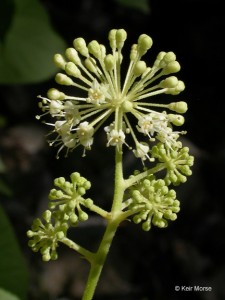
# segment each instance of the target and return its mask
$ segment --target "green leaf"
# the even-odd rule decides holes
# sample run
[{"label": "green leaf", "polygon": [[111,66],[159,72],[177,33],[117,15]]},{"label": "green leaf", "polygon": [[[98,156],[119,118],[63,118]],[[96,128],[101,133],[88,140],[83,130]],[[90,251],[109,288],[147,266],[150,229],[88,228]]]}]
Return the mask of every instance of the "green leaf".
[{"label": "green leaf", "polygon": [[5,300],[19,300],[19,298],[11,293],[7,291],[3,290],[5,289],[0,288],[0,299]]},{"label": "green leaf", "polygon": [[1,19],[0,26],[0,40],[3,40],[5,35],[7,31],[10,26],[12,19],[14,11],[14,0],[1,0],[0,3],[0,21]]},{"label": "green leaf", "polygon": [[136,9],[142,12],[143,13],[148,14],[150,13],[150,9],[149,5],[148,0],[115,0],[118,4],[131,8]]},{"label": "green leaf", "polygon": [[[6,291],[10,291],[13,294],[19,297],[20,299],[25,300],[26,298],[28,286],[28,274],[24,259],[21,252],[19,247],[12,227],[5,213],[0,205],[0,287]],[[0,296],[0,299],[6,299]]]},{"label": "green leaf", "polygon": [[14,0],[15,6],[14,16],[2,43],[0,38],[0,84],[22,84],[39,82],[50,78],[57,70],[52,62],[52,58],[55,53],[64,51],[65,47],[64,41],[55,33],[50,24],[48,16],[41,4],[36,0]]}]

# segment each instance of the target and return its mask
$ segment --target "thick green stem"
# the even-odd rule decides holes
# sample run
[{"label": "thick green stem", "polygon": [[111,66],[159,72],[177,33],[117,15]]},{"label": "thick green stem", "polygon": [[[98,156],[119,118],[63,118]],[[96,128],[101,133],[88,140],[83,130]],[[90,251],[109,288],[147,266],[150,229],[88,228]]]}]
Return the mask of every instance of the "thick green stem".
[{"label": "thick green stem", "polygon": [[88,279],[82,300],[89,300],[93,299],[93,298],[98,281],[103,267],[108,253],[113,239],[120,222],[119,216],[121,212],[124,192],[124,184],[122,162],[122,150],[116,147],[115,172],[115,180],[114,195],[111,212],[111,219],[108,220],[107,226],[103,237],[97,252],[95,253],[91,262],[91,267]]}]

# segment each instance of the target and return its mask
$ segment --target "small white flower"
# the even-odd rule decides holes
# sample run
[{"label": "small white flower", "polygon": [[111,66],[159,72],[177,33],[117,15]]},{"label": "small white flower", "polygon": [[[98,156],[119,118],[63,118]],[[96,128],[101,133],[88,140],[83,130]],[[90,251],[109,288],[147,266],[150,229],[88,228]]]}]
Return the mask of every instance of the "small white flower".
[{"label": "small white flower", "polygon": [[98,105],[102,104],[106,102],[105,99],[106,99],[107,89],[104,85],[100,85],[96,79],[95,78],[92,84],[92,87],[89,89],[88,94],[87,102],[90,103],[97,105]]},{"label": "small white flower", "polygon": [[57,100],[52,100],[49,105],[49,111],[52,117],[58,116],[61,115],[64,108],[64,107],[61,101]]},{"label": "small white flower", "polygon": [[138,158],[141,158],[142,160],[143,161],[147,159],[147,158],[150,159],[148,153],[149,153],[149,149],[150,149],[148,145],[143,143],[139,143],[136,145],[136,149],[134,150],[133,151],[134,155]]},{"label": "small white flower", "polygon": [[107,135],[108,141],[107,146],[118,146],[123,144],[124,142],[125,144],[125,136],[124,132],[120,129],[119,131],[115,129],[111,129],[113,130],[108,131]]},{"label": "small white flower", "polygon": [[170,149],[172,145],[175,145],[179,136],[179,132],[173,132],[172,128],[168,127],[166,127],[166,128],[159,132],[156,137],[159,141],[165,144],[166,144]]}]

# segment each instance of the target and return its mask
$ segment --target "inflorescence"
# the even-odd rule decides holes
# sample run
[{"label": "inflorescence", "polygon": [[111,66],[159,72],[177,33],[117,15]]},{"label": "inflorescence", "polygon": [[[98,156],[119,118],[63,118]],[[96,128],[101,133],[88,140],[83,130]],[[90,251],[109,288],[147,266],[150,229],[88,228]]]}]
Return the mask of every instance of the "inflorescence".
[{"label": "inflorescence", "polygon": [[[186,132],[173,131],[173,126],[181,126],[185,122],[182,114],[187,111],[187,103],[182,101],[165,104],[150,103],[148,98],[162,93],[176,95],[183,91],[185,87],[183,81],[178,80],[176,76],[167,76],[179,72],[180,66],[173,52],[160,52],[150,68],[142,58],[152,46],[152,38],[145,34],[140,35],[136,44],[132,45],[130,52],[130,62],[125,77],[121,78],[121,67],[123,59],[122,51],[127,35],[124,29],[114,29],[109,32],[108,38],[112,52],[107,54],[106,47],[94,40],[87,44],[83,38],[76,38],[73,42],[73,47],[66,49],[65,55],[58,54],[54,55],[54,62],[63,71],[55,76],[55,80],[59,85],[76,87],[82,91],[85,97],[70,96],[54,88],[50,89],[47,94],[47,98],[39,96],[41,100],[39,104],[43,112],[38,118],[49,113],[55,122],[45,122],[53,127],[52,133],[56,134],[55,138],[49,141],[50,145],[59,146],[58,154],[65,147],[67,153],[81,144],[84,148],[84,152],[91,149],[94,139],[94,134],[103,125],[107,139],[106,146],[118,146],[121,150],[123,143],[133,150],[134,155],[143,161],[147,159],[152,160],[149,143],[156,140],[164,144],[166,148],[179,148],[181,143],[177,141],[179,135]],[[131,115],[136,119],[136,125],[132,126]],[[133,143],[127,141],[128,134],[132,137]],[[168,110],[175,112],[171,114]]]},{"label": "inflorescence", "polygon": [[[152,39],[146,34],[140,35],[136,44],[132,45],[130,53],[130,62],[125,76],[121,79],[122,51],[127,35],[123,29],[109,31],[109,43],[113,53],[107,54],[105,46],[94,40],[87,45],[83,38],[74,39],[73,48],[66,49],[65,57],[59,54],[54,55],[54,60],[57,66],[62,69],[62,73],[57,74],[55,80],[60,85],[76,87],[84,92],[84,97],[70,96],[54,88],[48,91],[47,98],[39,96],[41,100],[39,105],[44,113],[41,117],[48,114],[55,120],[47,124],[53,127],[52,133],[56,134],[55,138],[50,141],[50,145],[59,146],[57,157],[62,149],[66,148],[66,154],[80,145],[84,147],[84,152],[91,149],[96,131],[103,126],[106,136],[106,145],[115,147],[122,158],[122,148],[124,144],[133,151],[134,155],[144,161],[154,162],[154,167],[150,169],[145,168],[144,172],[137,171],[124,182],[125,194],[120,213],[117,217],[122,221],[130,217],[137,224],[141,223],[143,230],[148,231],[152,224],[163,229],[168,225],[168,220],[175,220],[180,209],[180,203],[176,198],[176,193],[170,186],[175,186],[185,182],[192,173],[191,168],[195,159],[189,153],[188,147],[184,147],[179,139],[180,135],[186,132],[173,130],[173,126],[181,126],[185,123],[182,114],[187,111],[187,103],[182,101],[165,104],[152,103],[147,100],[152,96],[165,93],[166,94],[176,95],[184,90],[184,83],[171,74],[176,73],[181,69],[173,52],[160,52],[150,68],[142,58],[152,46]],[[76,172],[71,174],[69,182],[62,177],[55,179],[54,183],[55,187],[49,193],[49,208],[42,214],[42,219],[36,219],[27,234],[30,239],[29,244],[33,251],[40,251],[44,260],[56,259],[58,243],[62,242],[69,243],[66,237],[68,228],[88,219],[87,210],[97,213],[107,220],[112,217],[111,213],[95,205],[90,198],[84,198],[85,193],[91,186],[89,181]],[[163,178],[159,179],[155,174],[160,171]]]},{"label": "inflorescence", "polygon": [[58,259],[57,251],[58,243],[62,241],[67,235],[67,231],[70,226],[76,226],[79,221],[86,221],[88,218],[88,214],[82,208],[90,209],[93,205],[93,201],[89,198],[86,199],[82,197],[91,186],[90,182],[79,174],[78,172],[73,172],[70,177],[71,181],[67,181],[62,177],[54,179],[54,184],[57,189],[52,189],[49,194],[49,209],[42,214],[42,220],[39,218],[35,219],[31,228],[27,233],[28,237],[30,238],[29,245],[34,252],[40,251],[42,255],[43,260],[47,261],[51,259]]}]

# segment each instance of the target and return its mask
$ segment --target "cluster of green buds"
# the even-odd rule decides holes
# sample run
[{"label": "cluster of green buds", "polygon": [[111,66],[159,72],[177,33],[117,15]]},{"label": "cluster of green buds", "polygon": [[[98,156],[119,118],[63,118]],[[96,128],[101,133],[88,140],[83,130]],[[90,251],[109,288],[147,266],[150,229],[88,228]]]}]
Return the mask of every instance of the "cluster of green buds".
[{"label": "cluster of green buds", "polygon": [[54,212],[53,214],[50,210],[46,210],[42,215],[43,221],[39,218],[35,219],[30,230],[26,233],[30,240],[28,244],[34,252],[40,251],[43,261],[49,261],[50,259],[55,260],[58,258],[57,250],[58,244],[67,234],[68,226],[67,222],[62,222],[54,217]]},{"label": "cluster of green buds", "polygon": [[187,147],[182,147],[182,143],[180,142],[179,141],[178,147],[173,147],[173,146],[170,148],[166,146],[166,145],[162,143],[158,143],[157,145],[153,146],[151,151],[152,157],[153,158],[157,158],[160,164],[164,165],[166,169],[166,175],[164,179],[167,184],[180,185],[178,184],[186,182],[188,176],[192,175],[192,171],[191,171],[190,167],[193,166],[194,161],[194,157],[189,154],[189,148]]},{"label": "cluster of green buds", "polygon": [[91,208],[93,201],[89,198],[86,199],[82,197],[91,186],[91,182],[86,179],[76,172],[75,172],[70,175],[71,182],[66,181],[64,177],[57,178],[54,180],[54,184],[58,189],[53,188],[50,192],[49,197],[50,201],[49,205],[49,209],[54,210],[57,215],[57,218],[69,222],[71,226],[76,226],[79,221],[86,221],[88,218],[88,214],[82,210],[82,206],[86,208]]},{"label": "cluster of green buds", "polygon": [[44,212],[42,216],[43,217],[43,221],[39,218],[35,219],[31,228],[27,233],[28,237],[30,238],[29,245],[34,252],[40,251],[42,255],[43,260],[47,261],[51,259],[57,259],[57,253],[56,249],[59,242],[66,237],[68,228],[77,225],[79,221],[86,221],[88,218],[88,214],[81,208],[91,209],[94,204],[90,198],[85,199],[83,197],[86,192],[91,186],[90,182],[79,174],[76,172],[70,175],[71,182],[67,181],[62,177],[55,179],[54,184],[58,189],[51,189],[49,196],[49,209]]},{"label": "cluster of green buds", "polygon": [[129,189],[129,193],[130,197],[124,202],[124,205],[128,211],[130,211],[133,216],[133,221],[137,224],[142,223],[142,229],[148,232],[151,228],[151,224],[161,228],[167,227],[168,223],[168,220],[174,221],[177,217],[177,214],[180,210],[180,202],[176,198],[176,193],[173,189],[169,189],[165,181],[161,179],[157,179],[152,175],[150,175],[133,186]]},{"label": "cluster of green buds", "polygon": [[[106,47],[94,40],[87,44],[83,38],[76,38],[73,42],[73,47],[67,48],[64,55],[58,54],[54,55],[54,62],[62,71],[56,75],[54,80],[66,90],[68,85],[82,90],[83,97],[72,96],[53,88],[48,91],[47,98],[39,96],[41,100],[39,104],[43,112],[39,118],[49,113],[54,121],[45,123],[53,127],[52,133],[55,133],[56,137],[49,141],[50,145],[59,146],[57,157],[60,151],[66,147],[66,154],[81,144],[84,148],[84,155],[86,150],[90,150],[94,141],[94,134],[103,126],[106,136],[106,146],[117,146],[121,150],[123,143],[133,150],[134,155],[143,161],[147,159],[151,161],[149,143],[156,139],[169,147],[177,147],[179,135],[185,132],[174,131],[172,126],[181,126],[185,122],[182,114],[187,111],[187,104],[183,101],[164,104],[151,103],[148,98],[155,95],[164,94],[176,95],[183,91],[185,87],[183,81],[178,80],[177,76],[171,75],[180,71],[180,66],[173,52],[160,52],[151,67],[143,60],[143,56],[147,53],[153,43],[151,37],[145,34],[140,35],[136,43],[131,46],[130,55],[130,61],[124,78],[121,71],[123,58],[122,51],[127,35],[126,31],[122,29],[112,29],[108,36],[111,52],[107,53]],[[136,125],[133,126],[130,117],[136,119]],[[172,110],[173,114],[166,112]]]}]

